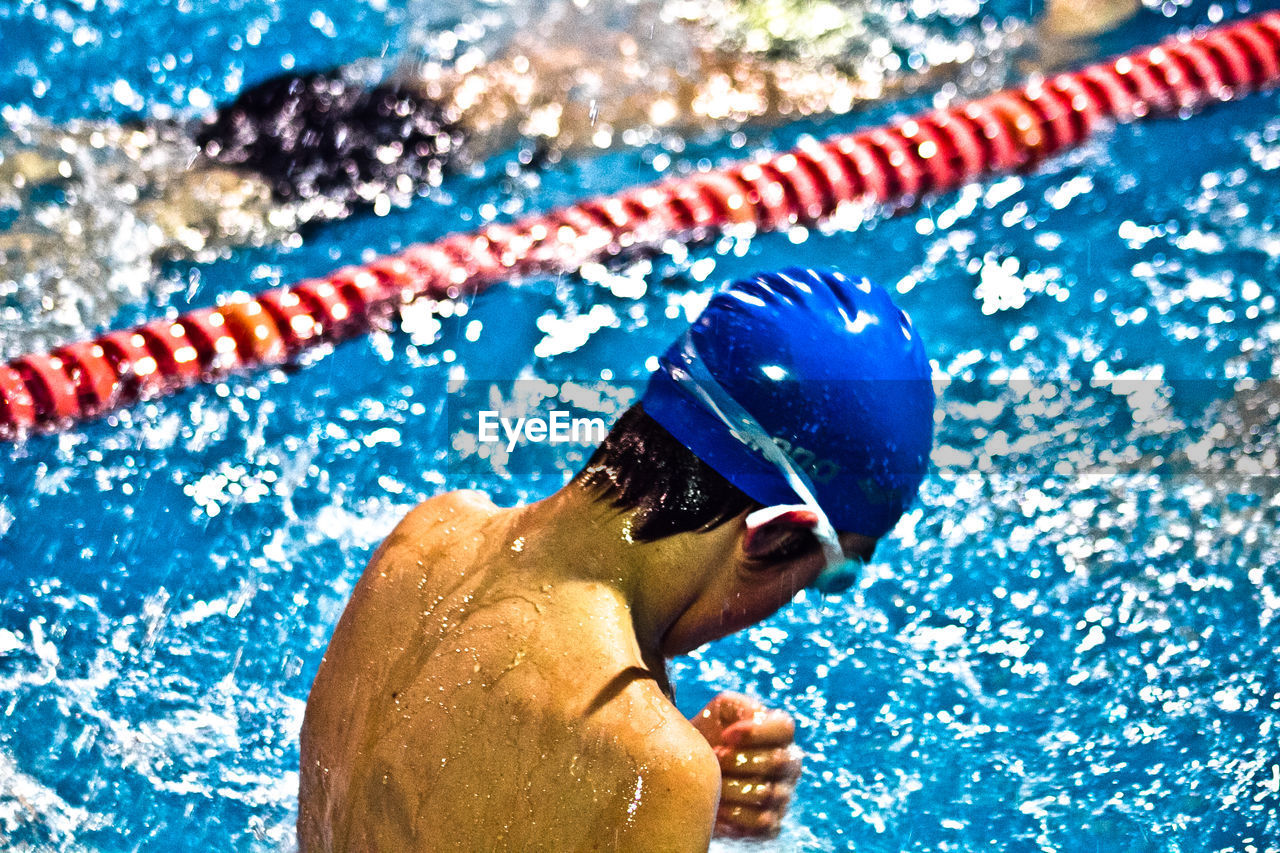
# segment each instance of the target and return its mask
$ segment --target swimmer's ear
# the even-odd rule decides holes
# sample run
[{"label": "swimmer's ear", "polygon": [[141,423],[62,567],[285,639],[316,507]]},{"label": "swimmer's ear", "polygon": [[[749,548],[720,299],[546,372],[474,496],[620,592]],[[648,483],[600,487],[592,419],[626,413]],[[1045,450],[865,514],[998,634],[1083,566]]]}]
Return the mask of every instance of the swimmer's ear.
[{"label": "swimmer's ear", "polygon": [[782,505],[763,508],[750,513],[746,519],[742,545],[745,556],[754,561],[771,562],[797,556],[810,548],[815,542],[811,532],[819,525],[818,515],[809,507],[802,505]]}]

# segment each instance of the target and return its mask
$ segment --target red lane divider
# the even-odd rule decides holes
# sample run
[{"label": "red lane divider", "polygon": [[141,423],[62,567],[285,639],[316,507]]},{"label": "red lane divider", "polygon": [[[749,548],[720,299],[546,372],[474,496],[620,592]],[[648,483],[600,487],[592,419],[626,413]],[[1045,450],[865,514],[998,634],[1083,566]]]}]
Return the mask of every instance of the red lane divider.
[{"label": "red lane divider", "polygon": [[823,220],[845,204],[869,202],[908,206],[924,194],[948,191],[984,175],[1026,169],[1087,139],[1105,120],[1126,121],[1191,109],[1280,83],[1280,12],[1268,12],[1243,21],[1175,39],[1118,58],[886,126],[840,136],[762,160],[678,178],[442,240],[252,297],[240,293],[215,306],[58,349],[49,355],[26,355],[0,368],[0,437],[17,438],[33,428],[57,428],[136,400],[151,398],[235,372],[285,362],[316,343],[352,337],[389,317],[400,304],[418,297],[456,298],[513,276],[562,271],[634,247],[706,234],[727,226],[749,224],[766,231]]}]

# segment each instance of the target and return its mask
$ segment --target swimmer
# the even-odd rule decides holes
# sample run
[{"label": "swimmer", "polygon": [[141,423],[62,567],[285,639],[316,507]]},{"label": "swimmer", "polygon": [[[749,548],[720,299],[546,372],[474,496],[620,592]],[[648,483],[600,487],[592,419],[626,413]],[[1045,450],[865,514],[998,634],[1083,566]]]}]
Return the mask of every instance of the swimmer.
[{"label": "swimmer", "polygon": [[367,69],[280,75],[249,89],[198,131],[198,142],[209,161],[268,180],[280,199],[326,198],[350,205],[372,204],[380,196],[400,205],[458,164],[475,164],[525,143],[553,161],[564,154],[655,141],[670,136],[684,138],[808,116],[840,114],[963,78],[969,61],[981,59],[983,82],[969,81],[969,91],[985,91],[1002,82],[994,53],[1019,46],[1048,55],[1053,42],[1065,40],[1077,45],[1124,22],[1140,7],[1136,0],[1051,0],[1028,46],[1020,35],[1004,45],[931,44],[928,60],[902,73],[903,58],[892,53],[865,2],[797,2],[793,0],[712,0],[679,2],[553,4],[517,32],[499,54],[488,60],[468,53],[453,63],[403,61],[385,80],[369,89]]},{"label": "swimmer", "polygon": [[801,770],[790,717],[743,696],[723,693],[689,721],[674,706],[665,661],[767,618],[802,589],[833,595],[857,581],[859,567],[911,502],[925,473],[932,439],[934,395],[925,349],[907,317],[879,287],[833,273],[793,269],[740,281],[714,297],[692,328],[666,351],[640,402],[624,413],[580,473],[554,495],[528,506],[500,509],[479,492],[456,492],[433,498],[413,509],[374,554],[339,621],[312,687],[301,733],[299,840],[302,853],[357,850],[706,851],[711,835],[767,837],[777,832]]},{"label": "swimmer", "polygon": [[[236,246],[299,242],[298,229],[309,223],[338,220],[363,207],[383,214],[439,187],[446,173],[525,146],[527,158],[557,159],[565,153],[693,137],[802,117],[845,113],[883,99],[950,84],[971,95],[1001,83],[998,55],[1022,37],[999,32],[973,35],[992,44],[930,38],[924,66],[893,52],[886,36],[901,22],[861,0],[810,3],[793,0],[643,0],[632,3],[557,3],[547,6],[490,58],[473,49],[446,62],[405,60],[388,73],[375,62],[283,75],[253,85],[204,121],[116,124],[94,120],[55,125],[24,110],[7,115],[9,135],[0,138],[0,206],[20,213],[0,231],[0,254],[7,274],[0,286],[13,310],[0,313],[0,360],[57,345],[109,322],[119,307],[149,293],[156,258],[211,261]],[[1136,8],[1135,0],[1049,0],[1044,28],[1032,41],[1050,44],[1061,32],[1075,39],[1119,23]]]}]

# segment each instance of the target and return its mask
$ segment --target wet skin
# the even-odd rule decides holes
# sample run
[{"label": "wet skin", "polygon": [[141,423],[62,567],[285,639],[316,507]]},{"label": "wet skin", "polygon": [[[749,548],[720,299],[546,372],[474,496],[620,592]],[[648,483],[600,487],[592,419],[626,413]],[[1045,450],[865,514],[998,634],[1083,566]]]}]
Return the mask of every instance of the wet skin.
[{"label": "wet skin", "polygon": [[431,500],[411,512],[374,555],[337,627],[312,689],[302,733],[299,839],[301,850],[706,850],[713,830],[732,835],[766,835],[776,831],[800,771],[791,720],[744,697],[721,695],[690,723],[671,703],[663,658],[771,614],[819,570],[811,554],[768,570],[748,569],[740,518],[701,534],[681,534],[648,544],[628,541],[626,519],[571,487],[526,509],[499,509],[477,492],[458,492]]}]

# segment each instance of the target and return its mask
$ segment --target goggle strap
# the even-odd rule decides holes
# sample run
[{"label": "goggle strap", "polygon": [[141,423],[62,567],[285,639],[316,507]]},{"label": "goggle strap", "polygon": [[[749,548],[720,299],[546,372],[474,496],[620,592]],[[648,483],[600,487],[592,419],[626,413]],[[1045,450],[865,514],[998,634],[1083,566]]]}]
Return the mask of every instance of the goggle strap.
[{"label": "goggle strap", "polygon": [[[752,415],[745,410],[715,379],[698,355],[691,328],[683,338],[679,353],[683,364],[671,366],[670,376],[727,426],[734,438],[762,456],[776,467],[806,508],[818,518],[813,531],[821,546],[825,562],[824,568],[815,584],[821,587],[826,571],[839,567],[846,560],[836,532],[829,519],[817,501],[812,483]],[[780,505],[756,511],[753,516],[763,512],[776,510],[772,518],[796,505]]]}]

